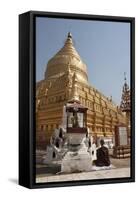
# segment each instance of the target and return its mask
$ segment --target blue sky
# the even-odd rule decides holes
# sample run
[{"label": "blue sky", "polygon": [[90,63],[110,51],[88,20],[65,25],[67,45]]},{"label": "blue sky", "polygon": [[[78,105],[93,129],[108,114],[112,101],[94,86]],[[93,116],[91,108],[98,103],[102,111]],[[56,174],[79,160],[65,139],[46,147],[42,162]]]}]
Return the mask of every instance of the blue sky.
[{"label": "blue sky", "polygon": [[113,101],[118,104],[120,104],[121,95],[122,91],[122,86],[124,82],[124,72],[126,72],[128,85],[130,85],[130,23],[113,22],[93,21],[80,20],[60,19],[49,18],[43,17],[37,17],[36,20],[36,81],[42,80],[44,78],[44,74],[48,60],[56,54],[58,50],[62,48],[66,39],[68,32],[71,32],[73,37],[75,47],[82,59],[87,65],[88,77],[90,84],[100,91],[106,96],[110,97],[112,94]]}]

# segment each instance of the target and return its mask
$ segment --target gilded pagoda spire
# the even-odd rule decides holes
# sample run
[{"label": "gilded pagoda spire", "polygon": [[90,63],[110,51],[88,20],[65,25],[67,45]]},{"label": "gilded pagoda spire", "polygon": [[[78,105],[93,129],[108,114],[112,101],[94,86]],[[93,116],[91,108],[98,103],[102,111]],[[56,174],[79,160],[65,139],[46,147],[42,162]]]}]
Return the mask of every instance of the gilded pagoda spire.
[{"label": "gilded pagoda spire", "polygon": [[67,72],[68,70],[68,63],[70,63],[70,70],[71,74],[74,74],[75,71],[77,74],[78,80],[81,82],[85,82],[83,83],[88,84],[87,67],[85,63],[82,60],[79,54],[75,48],[73,42],[73,38],[71,33],[69,32],[67,35],[67,37],[63,46],[52,58],[48,61],[45,73],[45,80],[53,79],[59,77],[61,73],[63,74]]},{"label": "gilded pagoda spire", "polygon": [[71,32],[68,32],[67,38],[65,44],[66,46],[68,42],[69,43],[72,45],[73,45],[73,41]]}]

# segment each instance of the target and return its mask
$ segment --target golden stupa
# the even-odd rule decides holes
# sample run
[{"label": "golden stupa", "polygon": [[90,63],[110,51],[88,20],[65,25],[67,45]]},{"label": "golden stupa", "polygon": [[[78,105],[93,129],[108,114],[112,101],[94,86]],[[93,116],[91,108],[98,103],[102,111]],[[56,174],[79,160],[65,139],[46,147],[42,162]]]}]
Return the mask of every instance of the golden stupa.
[{"label": "golden stupa", "polygon": [[115,125],[122,123],[126,124],[127,122],[125,113],[121,111],[120,107],[114,104],[111,99],[108,98],[102,94],[95,88],[90,85],[88,81],[87,68],[86,64],[82,60],[75,48],[73,44],[73,41],[71,33],[68,33],[68,35],[64,45],[58,52],[56,55],[49,60],[46,68],[44,80],[42,80],[36,84],[36,144],[38,149],[46,148],[46,144],[48,144],[50,137],[56,127],[57,129],[61,123],[62,117],[63,105],[67,102],[72,98],[72,91],[74,91],[74,86],[78,96],[80,103],[88,108],[87,121],[87,125],[92,135],[97,138],[103,136],[108,138],[112,138],[114,134],[115,129]]},{"label": "golden stupa", "polygon": [[54,57],[50,59],[47,65],[47,68],[45,74],[45,78],[46,80],[55,78],[60,76],[65,73],[69,70],[72,75],[75,71],[77,74],[78,80],[87,84],[88,84],[87,69],[86,65],[84,64],[75,48],[74,49],[71,33],[68,33],[68,36],[64,46],[63,47]]}]

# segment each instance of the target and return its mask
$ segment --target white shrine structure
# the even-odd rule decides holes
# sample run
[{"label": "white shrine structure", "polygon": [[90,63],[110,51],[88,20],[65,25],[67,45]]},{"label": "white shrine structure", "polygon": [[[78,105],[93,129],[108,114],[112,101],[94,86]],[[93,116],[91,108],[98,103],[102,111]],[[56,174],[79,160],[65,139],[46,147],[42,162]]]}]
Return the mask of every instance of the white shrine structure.
[{"label": "white shrine structure", "polygon": [[86,124],[87,120],[87,108],[81,105],[80,102],[77,97],[76,92],[77,91],[74,91],[73,98],[67,104],[63,106],[63,116],[62,123],[58,130],[56,128],[50,140],[50,144],[47,148],[46,154],[44,157],[43,163],[48,164],[52,163],[54,161],[61,161],[61,172],[70,173],[70,172],[74,172],[91,171],[92,167],[92,164],[93,160],[96,160],[96,146],[93,142],[93,139]]}]

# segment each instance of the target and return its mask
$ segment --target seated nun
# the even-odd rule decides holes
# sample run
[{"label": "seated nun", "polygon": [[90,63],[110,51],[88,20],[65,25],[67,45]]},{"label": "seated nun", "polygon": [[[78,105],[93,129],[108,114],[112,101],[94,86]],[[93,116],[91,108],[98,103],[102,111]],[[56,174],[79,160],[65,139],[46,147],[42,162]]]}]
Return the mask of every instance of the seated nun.
[{"label": "seated nun", "polygon": [[100,141],[101,146],[98,150],[97,148],[97,160],[95,162],[96,166],[101,167],[106,166],[110,166],[109,152],[107,147],[104,146],[104,141],[102,138]]}]

